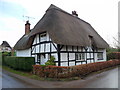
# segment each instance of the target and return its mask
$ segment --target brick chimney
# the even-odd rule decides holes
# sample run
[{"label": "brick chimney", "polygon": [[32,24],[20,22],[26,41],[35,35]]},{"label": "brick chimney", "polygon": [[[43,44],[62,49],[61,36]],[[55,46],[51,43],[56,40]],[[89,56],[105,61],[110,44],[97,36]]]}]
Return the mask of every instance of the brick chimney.
[{"label": "brick chimney", "polygon": [[28,35],[30,32],[30,25],[29,21],[26,21],[25,28],[25,35]]}]

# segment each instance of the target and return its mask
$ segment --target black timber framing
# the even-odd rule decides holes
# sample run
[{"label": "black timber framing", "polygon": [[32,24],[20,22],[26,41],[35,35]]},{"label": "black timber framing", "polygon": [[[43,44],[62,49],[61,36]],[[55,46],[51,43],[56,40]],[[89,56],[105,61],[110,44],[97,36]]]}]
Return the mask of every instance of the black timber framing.
[{"label": "black timber framing", "polygon": [[95,62],[95,51],[94,50],[96,49],[93,49],[93,62]]},{"label": "black timber framing", "polygon": [[61,66],[61,62],[60,51],[60,44],[57,44],[57,48],[58,60],[58,66]]},{"label": "black timber framing", "polygon": [[75,66],[77,62],[76,61],[76,52],[75,55]]},{"label": "black timber framing", "polygon": [[69,67],[69,53],[67,53],[68,65]]},{"label": "black timber framing", "polygon": [[[37,55],[37,57],[37,61],[38,60],[38,58],[40,58],[40,56],[38,56],[38,55],[45,54],[49,54],[51,58],[51,54],[56,53],[58,56],[58,61],[55,62],[58,62],[58,66],[61,66],[61,63],[64,62],[68,62],[68,67],[70,64],[70,62],[75,62],[75,66],[77,62],[78,63],[81,62],[82,65],[82,62],[86,62],[87,65],[87,60],[91,60],[90,61],[91,63],[92,61],[91,61],[92,59],[93,61],[94,63],[95,61],[95,55],[93,54],[97,53],[101,53],[103,52],[98,52],[97,48],[96,50],[88,51],[90,50],[88,50],[84,47],[75,46],[71,46],[72,51],[70,50],[68,50],[68,46],[67,45],[63,45],[57,44],[57,46],[51,41],[50,40],[50,36],[48,41],[45,41],[41,42],[40,39],[41,41],[40,37],[41,39],[40,34],[39,35],[39,43],[37,39],[36,40],[35,39],[36,43],[32,45],[31,50],[31,57],[33,55]],[[78,59],[76,62],[76,53],[85,53],[85,61],[78,61]],[[65,61],[61,61],[61,53],[67,53],[67,59],[69,60]],[[75,53],[75,59],[74,60],[70,60],[70,53]],[[49,42],[50,50],[51,51],[46,52],[46,44],[48,44]],[[41,44],[45,45],[44,46],[44,52],[40,52],[41,50],[40,51],[41,47]],[[36,53],[36,48],[37,44],[39,47],[39,53]],[[52,51],[52,45],[55,47],[56,51]],[[64,46],[66,49],[65,51],[61,51]],[[90,57],[88,58],[87,59],[87,55],[88,53]],[[33,50],[35,50],[35,53],[33,53]],[[85,51],[82,50],[85,49]],[[81,48],[80,50],[78,49]],[[41,63],[38,61],[36,62],[38,62]],[[45,33],[44,31],[43,33]]]}]

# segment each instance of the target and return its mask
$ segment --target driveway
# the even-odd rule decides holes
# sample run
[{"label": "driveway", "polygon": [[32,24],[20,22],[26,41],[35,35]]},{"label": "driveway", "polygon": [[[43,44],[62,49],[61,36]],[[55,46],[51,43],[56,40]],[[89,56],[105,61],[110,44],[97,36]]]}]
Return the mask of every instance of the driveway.
[{"label": "driveway", "polygon": [[10,72],[4,71],[3,69],[2,78],[2,87],[5,88],[118,88],[118,70],[119,70],[118,68],[114,68],[114,69],[103,72],[99,74],[96,74],[89,76],[86,78],[80,80],[68,81],[62,82],[64,81],[41,81],[30,79],[29,78],[17,75]]}]

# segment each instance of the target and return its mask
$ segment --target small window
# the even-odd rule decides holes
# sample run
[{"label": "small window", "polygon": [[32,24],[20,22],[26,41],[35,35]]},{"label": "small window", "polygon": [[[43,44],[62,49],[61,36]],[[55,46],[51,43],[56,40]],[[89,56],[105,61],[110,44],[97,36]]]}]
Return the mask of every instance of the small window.
[{"label": "small window", "polygon": [[85,54],[83,53],[76,53],[76,60],[85,60]]},{"label": "small window", "polygon": [[44,33],[39,36],[43,37],[46,37],[46,33]]},{"label": "small window", "polygon": [[40,42],[42,42],[47,40],[47,36],[46,33],[42,33],[41,35],[40,33]]},{"label": "small window", "polygon": [[103,60],[103,53],[97,53],[97,56],[98,60]]}]

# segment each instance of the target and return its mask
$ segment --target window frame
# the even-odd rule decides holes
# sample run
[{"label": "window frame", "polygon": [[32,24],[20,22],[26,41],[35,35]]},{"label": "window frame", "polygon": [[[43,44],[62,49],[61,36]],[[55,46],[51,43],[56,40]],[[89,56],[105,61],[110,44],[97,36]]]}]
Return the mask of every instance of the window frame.
[{"label": "window frame", "polygon": [[[97,60],[103,60],[103,52],[102,52],[98,53],[97,54]],[[102,55],[100,56],[98,56],[100,54]]]},{"label": "window frame", "polygon": [[76,53],[76,55],[75,56],[77,61],[85,61],[85,53]]}]

